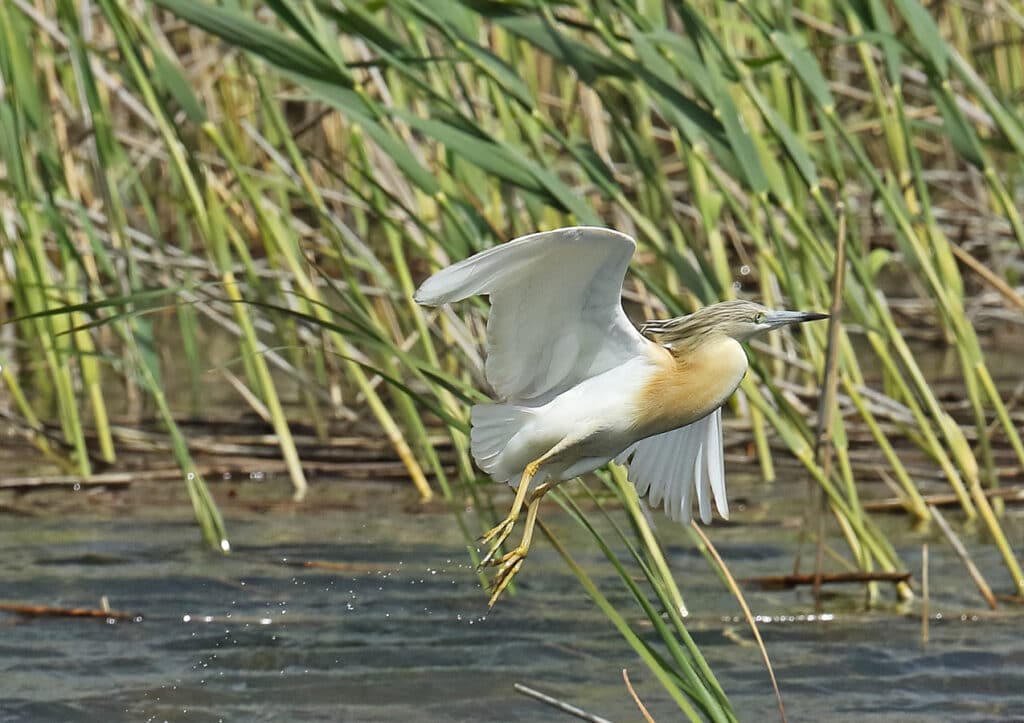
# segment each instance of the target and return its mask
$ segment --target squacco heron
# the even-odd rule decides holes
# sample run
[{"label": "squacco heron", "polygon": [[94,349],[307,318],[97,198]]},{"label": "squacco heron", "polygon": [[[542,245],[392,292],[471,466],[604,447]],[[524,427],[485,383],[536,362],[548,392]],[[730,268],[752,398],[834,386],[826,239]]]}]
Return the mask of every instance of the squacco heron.
[{"label": "squacco heron", "polygon": [[[637,244],[624,233],[598,227],[573,227],[528,235],[482,252],[436,273],[422,284],[414,297],[420,304],[436,306],[480,294],[490,295],[485,376],[499,399],[496,403],[475,405],[471,411],[471,452],[478,466],[496,480],[517,488],[509,515],[480,539],[492,545],[482,564],[498,566],[488,603],[492,606],[521,567],[529,549],[541,501],[552,487],[614,461],[628,465],[628,478],[653,507],[661,506],[674,521],[689,522],[694,496],[704,524],[712,519],[712,499],[721,517],[728,517],[723,460],[721,407],[741,382],[749,363],[741,343],[762,332],[797,323],[826,318],[825,314],[771,310],[750,301],[725,301],[681,317],[645,323],[638,332],[620,305],[624,276]],[[526,516],[521,543],[503,556],[498,554],[526,506]]]}]

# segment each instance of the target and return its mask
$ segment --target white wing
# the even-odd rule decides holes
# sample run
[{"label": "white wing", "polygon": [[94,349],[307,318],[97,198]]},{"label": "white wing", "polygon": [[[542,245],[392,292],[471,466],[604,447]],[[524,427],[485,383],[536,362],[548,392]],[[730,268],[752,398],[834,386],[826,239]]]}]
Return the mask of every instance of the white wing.
[{"label": "white wing", "polygon": [[674,520],[686,523],[690,520],[693,496],[695,491],[702,522],[706,524],[711,521],[712,495],[721,517],[728,518],[728,504],[726,496],[722,444],[721,407],[700,420],[689,425],[641,440],[620,454],[615,461],[620,464],[628,463],[628,477],[641,497],[647,494],[652,507],[664,506],[665,512]]},{"label": "white wing", "polygon": [[488,354],[485,367],[486,378],[503,400],[543,402],[585,379],[615,367],[633,357],[649,344],[626,317],[621,305],[622,282],[636,245],[631,237],[612,230],[593,227],[572,227],[529,235],[484,251],[441,271],[425,281],[414,295],[417,302],[434,306],[479,294],[490,294],[492,307],[487,326]]}]

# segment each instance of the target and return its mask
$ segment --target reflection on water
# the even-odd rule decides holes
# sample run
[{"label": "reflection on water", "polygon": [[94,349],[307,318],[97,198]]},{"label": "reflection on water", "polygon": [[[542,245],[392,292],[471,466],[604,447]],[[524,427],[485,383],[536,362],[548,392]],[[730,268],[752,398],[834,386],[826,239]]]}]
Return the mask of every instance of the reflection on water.
[{"label": "reflection on water", "polygon": [[[541,539],[519,577],[519,594],[506,597],[490,615],[451,514],[441,509],[411,515],[414,499],[404,487],[317,483],[307,505],[266,510],[250,503],[260,494],[281,501],[288,487],[269,483],[215,487],[228,520],[235,553],[223,557],[201,548],[180,484],[138,486],[119,494],[35,493],[28,498],[0,497],[0,502],[25,514],[3,514],[0,530],[0,577],[5,601],[96,607],[105,594],[114,609],[144,614],[142,623],[19,617],[0,613],[0,721],[234,721],[568,720],[564,715],[512,691],[518,681],[612,720],[640,719],[620,679],[623,666],[657,721],[678,719],[674,706]],[[895,516],[882,518],[910,569],[918,572],[920,542],[931,542],[932,610],[944,617],[931,623],[931,644],[921,647],[919,619],[883,589],[883,609],[864,612],[860,587],[832,587],[824,605],[830,621],[767,622],[761,626],[791,720],[1000,720],[1024,718],[1024,636],[1015,610],[988,616],[950,550],[939,538],[912,532]],[[658,515],[669,543],[669,555],[693,615],[691,629],[744,720],[772,719],[776,709],[765,672],[735,603],[685,536]],[[711,537],[738,577],[790,572],[799,534],[795,526],[743,524],[750,512],[738,514],[740,524],[710,529]],[[618,595],[619,585],[591,542],[553,504],[544,514],[607,592]],[[764,616],[802,616],[815,611],[808,591],[747,592],[753,611]],[[733,484],[737,497],[772,498],[773,506],[756,511],[775,522],[801,509],[803,485],[765,487]],[[997,589],[1006,589],[1005,575],[991,547],[967,537],[979,565]],[[1020,514],[1006,525],[1018,550],[1024,538]],[[337,562],[336,569],[297,567],[299,561]],[[637,620],[641,613],[624,601],[621,608]]]}]

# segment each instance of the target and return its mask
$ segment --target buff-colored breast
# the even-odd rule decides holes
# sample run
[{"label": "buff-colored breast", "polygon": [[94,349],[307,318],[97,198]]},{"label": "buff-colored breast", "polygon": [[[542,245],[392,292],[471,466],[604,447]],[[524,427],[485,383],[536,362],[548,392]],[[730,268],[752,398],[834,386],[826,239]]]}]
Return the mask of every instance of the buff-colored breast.
[{"label": "buff-colored breast", "polygon": [[641,389],[635,409],[635,427],[647,436],[687,425],[703,417],[724,403],[740,383],[747,368],[747,357],[741,345],[729,336],[723,336],[708,339],[695,348],[678,355],[665,347],[652,343],[650,353],[655,369]]}]

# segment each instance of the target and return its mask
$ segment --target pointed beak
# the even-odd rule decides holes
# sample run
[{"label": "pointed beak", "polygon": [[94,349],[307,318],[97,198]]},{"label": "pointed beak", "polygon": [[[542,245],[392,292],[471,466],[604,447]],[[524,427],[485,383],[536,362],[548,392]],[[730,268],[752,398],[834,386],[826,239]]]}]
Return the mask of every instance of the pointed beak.
[{"label": "pointed beak", "polygon": [[830,318],[828,314],[812,312],[788,311],[782,310],[780,311],[772,311],[766,314],[764,322],[771,328],[777,328],[788,325]]}]

